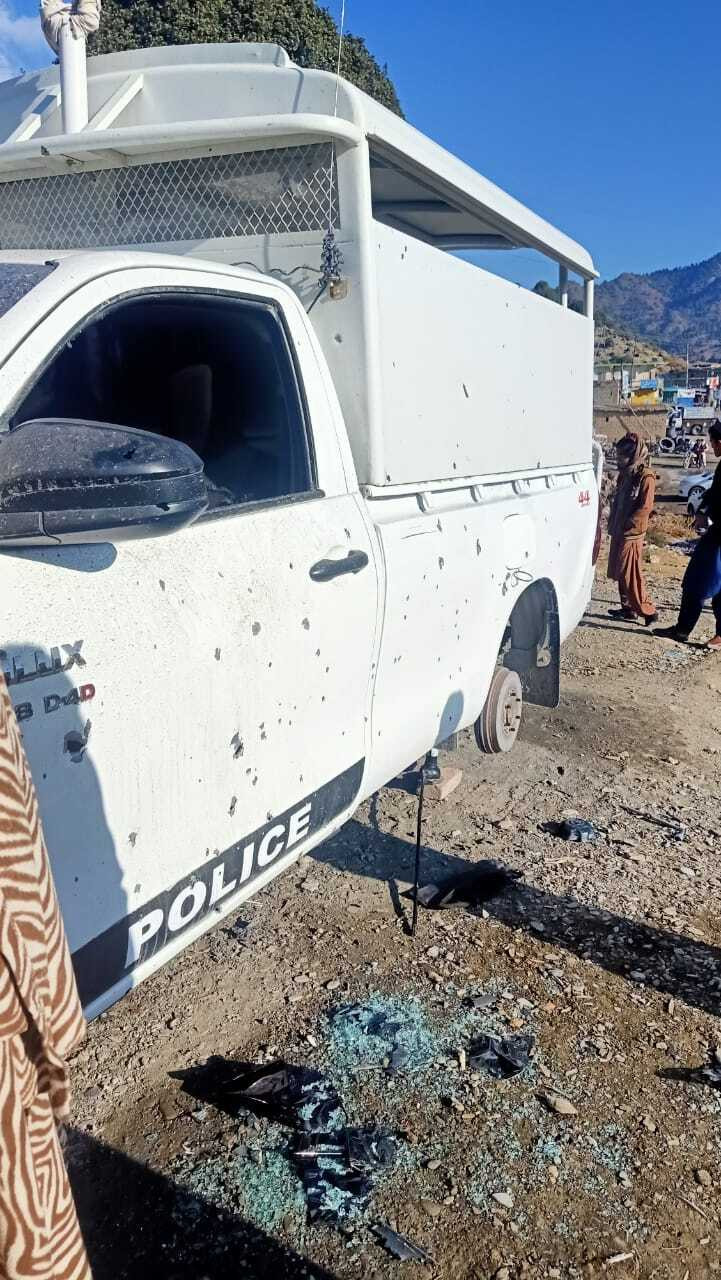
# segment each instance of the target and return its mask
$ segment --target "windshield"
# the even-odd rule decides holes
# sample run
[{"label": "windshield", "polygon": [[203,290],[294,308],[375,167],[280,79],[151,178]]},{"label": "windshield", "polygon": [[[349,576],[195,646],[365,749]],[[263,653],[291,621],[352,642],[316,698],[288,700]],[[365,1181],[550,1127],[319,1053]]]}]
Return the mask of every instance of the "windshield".
[{"label": "windshield", "polygon": [[56,261],[45,263],[0,263],[0,318],[4,315],[33,288],[51,273],[57,265]]}]

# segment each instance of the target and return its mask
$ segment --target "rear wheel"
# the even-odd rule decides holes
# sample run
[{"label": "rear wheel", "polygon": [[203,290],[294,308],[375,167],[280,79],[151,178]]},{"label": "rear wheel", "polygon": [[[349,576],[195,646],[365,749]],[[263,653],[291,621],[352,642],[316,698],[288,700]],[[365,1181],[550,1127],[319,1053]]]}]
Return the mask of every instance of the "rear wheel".
[{"label": "rear wheel", "polygon": [[482,712],[474,726],[477,745],[482,752],[491,754],[511,751],[515,743],[521,723],[523,698],[521,682],[518,673],[507,668],[499,667],[494,674]]},{"label": "rear wheel", "polygon": [[695,485],[690,488],[688,495],[689,500],[695,500],[701,497],[704,492],[704,486]]}]

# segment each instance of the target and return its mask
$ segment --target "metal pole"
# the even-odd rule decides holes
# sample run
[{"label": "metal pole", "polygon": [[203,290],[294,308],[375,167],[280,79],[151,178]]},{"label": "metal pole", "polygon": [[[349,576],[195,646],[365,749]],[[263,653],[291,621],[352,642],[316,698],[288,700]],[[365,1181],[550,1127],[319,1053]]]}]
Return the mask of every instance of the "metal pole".
[{"label": "metal pole", "polygon": [[88,123],[88,106],[86,52],[86,42],[84,37],[74,35],[70,22],[66,18],[60,30],[59,48],[62,124],[64,133],[76,133],[82,131]]},{"label": "metal pole", "polygon": [[559,267],[559,299],[562,307],[568,308],[568,268],[562,264]]},{"label": "metal pole", "polygon": [[422,832],[423,810],[425,777],[423,768],[420,774],[420,781],[418,803],[416,841],[414,872],[414,883],[411,930],[411,936],[415,939],[417,927],[418,907],[418,898],[420,873],[421,840]]}]

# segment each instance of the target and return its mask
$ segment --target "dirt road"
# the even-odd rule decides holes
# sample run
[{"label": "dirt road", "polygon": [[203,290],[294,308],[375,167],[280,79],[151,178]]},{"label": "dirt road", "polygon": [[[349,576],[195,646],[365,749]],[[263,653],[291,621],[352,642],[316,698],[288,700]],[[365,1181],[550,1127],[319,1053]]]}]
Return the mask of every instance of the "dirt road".
[{"label": "dirt road", "polygon": [[[683,649],[606,616],[614,591],[600,573],[586,619],[564,651],[562,701],[557,711],[528,708],[521,740],[510,757],[481,757],[468,736],[450,762],[463,768],[463,784],[446,802],[426,805],[423,860],[424,881],[490,857],[522,872],[522,881],[478,910],[423,911],[415,942],[404,929],[415,829],[415,798],[400,786],[383,790],[342,832],[94,1024],[74,1064],[76,1111],[67,1151],[97,1280],[252,1277],[395,1277],[415,1265],[393,1259],[369,1230],[373,1222],[390,1223],[431,1255],[426,1272],[445,1278],[635,1276],[650,1280],[697,1280],[721,1272],[721,1091],[689,1069],[709,1064],[720,1039],[721,957],[720,869],[721,659],[700,649]],[[353,1125],[379,1125],[396,1136],[394,1167],[382,1170],[366,1209],[338,1224],[308,1224],[304,1190],[288,1154],[288,1126],[208,1102],[187,1072],[214,1054],[254,1063],[281,1058],[328,1073]],[[526,1072],[502,1081],[468,1065],[470,1047],[483,1032],[531,1035],[534,1053]],[[665,621],[671,621],[686,557],[663,547],[653,550],[648,574]],[[573,813],[592,820],[602,831],[596,844],[566,843],[540,828]],[[678,513],[666,508],[659,527],[679,531]],[[638,812],[679,823],[676,832],[640,817]]]}]

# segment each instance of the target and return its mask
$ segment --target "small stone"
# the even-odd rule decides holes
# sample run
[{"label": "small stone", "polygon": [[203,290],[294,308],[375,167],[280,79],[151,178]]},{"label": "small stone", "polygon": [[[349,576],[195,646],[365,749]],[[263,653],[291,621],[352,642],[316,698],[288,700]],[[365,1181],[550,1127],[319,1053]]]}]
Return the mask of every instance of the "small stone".
[{"label": "small stone", "polygon": [[537,920],[530,920],[530,927],[536,932],[541,933],[545,932],[545,925],[541,921]]},{"label": "small stone", "polygon": [[443,1206],[431,1199],[425,1197],[421,1199],[421,1205],[425,1213],[433,1220],[435,1220],[439,1218],[443,1211]]},{"label": "small stone", "polygon": [[556,1093],[549,1092],[541,1095],[541,1100],[554,1112],[561,1115],[570,1116],[575,1116],[579,1113],[570,1100],[563,1095]]},{"label": "small stone", "polygon": [[651,1116],[645,1115],[642,1121],[643,1127],[649,1132],[654,1134],[657,1130],[657,1126]]},{"label": "small stone", "polygon": [[426,1162],[425,1168],[430,1171],[434,1171],[438,1169],[442,1166],[442,1161],[438,1159],[433,1159]]},{"label": "small stone", "polygon": [[428,958],[434,960],[438,958],[440,954],[440,948],[437,946],[432,946],[427,949],[425,953]]},{"label": "small stone", "polygon": [[316,1038],[312,1034],[307,1034],[305,1038],[306,1042],[313,1048],[317,1047],[318,1042]]},{"label": "small stone", "polygon": [[712,1177],[709,1171],[705,1169],[697,1169],[695,1172],[695,1177],[698,1184],[705,1187],[708,1187],[712,1185]]},{"label": "small stone", "polygon": [[497,823],[498,829],[504,831],[509,831],[513,829],[514,824],[512,818],[505,818]]},{"label": "small stone", "polygon": [[161,1115],[166,1121],[170,1121],[178,1117],[181,1113],[174,1100],[170,1099],[162,1099],[159,1104],[159,1110]]},{"label": "small stone", "polygon": [[511,1273],[510,1268],[506,1266],[501,1266],[495,1273],[494,1280],[511,1280]]},{"label": "small stone", "polygon": [[263,1152],[259,1149],[249,1149],[248,1156],[251,1162],[259,1166],[263,1165]]},{"label": "small stone", "polygon": [[504,1208],[512,1209],[514,1205],[514,1200],[512,1195],[508,1191],[504,1192],[493,1193],[493,1199]]},{"label": "small stone", "polygon": [[341,979],[331,979],[325,983],[325,989],[329,991],[335,990],[339,988],[341,984]]}]

